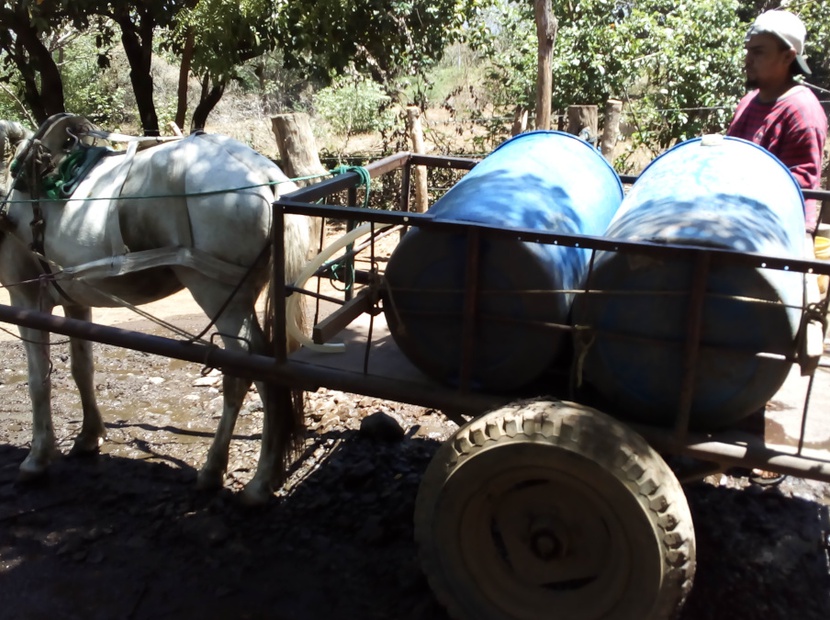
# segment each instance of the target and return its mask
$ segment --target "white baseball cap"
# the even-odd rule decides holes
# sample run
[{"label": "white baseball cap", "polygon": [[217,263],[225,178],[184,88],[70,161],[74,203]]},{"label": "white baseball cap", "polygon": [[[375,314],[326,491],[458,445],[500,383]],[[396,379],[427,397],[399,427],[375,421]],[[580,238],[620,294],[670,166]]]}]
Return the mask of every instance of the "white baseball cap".
[{"label": "white baseball cap", "polygon": [[810,76],[811,72],[803,55],[806,29],[801,19],[794,14],[784,10],[770,10],[759,15],[746,35],[747,42],[752,35],[767,33],[775,35],[796,52],[795,61],[800,72]]}]

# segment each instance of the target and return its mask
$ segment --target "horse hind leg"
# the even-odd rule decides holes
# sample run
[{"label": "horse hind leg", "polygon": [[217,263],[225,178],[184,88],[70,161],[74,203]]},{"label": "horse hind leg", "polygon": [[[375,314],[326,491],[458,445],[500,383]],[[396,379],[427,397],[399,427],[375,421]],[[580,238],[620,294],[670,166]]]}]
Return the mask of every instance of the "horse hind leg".
[{"label": "horse hind leg", "polygon": [[223,378],[223,411],[205,462],[197,476],[197,488],[204,490],[214,490],[222,488],[229,458],[229,450],[233,432],[244,398],[252,382],[241,378],[225,374]]},{"label": "horse hind leg", "polygon": [[[81,432],[75,439],[70,455],[78,455],[97,453],[106,436],[106,431],[100,411],[97,404],[94,382],[94,365],[92,351],[92,345],[91,341],[70,337],[71,372],[79,393],[83,412],[83,419]],[[88,322],[92,319],[91,309],[86,307],[73,307],[64,308],[67,317]]]},{"label": "horse hind leg", "polygon": [[257,381],[257,387],[263,401],[264,412],[261,450],[256,472],[243,491],[241,497],[243,502],[250,505],[262,505],[270,499],[275,489],[284,482],[287,463],[292,455],[303,430],[303,391],[269,383]]},{"label": "horse hind leg", "polygon": [[[275,485],[282,481],[287,450],[295,434],[294,415],[297,397],[290,389],[272,385],[262,381],[256,381],[256,386],[262,400],[264,413],[260,454],[255,474],[245,487],[240,496],[241,501],[248,505],[263,505],[272,497]],[[228,463],[228,456],[233,430],[244,398],[252,381],[227,375],[223,379],[224,400],[222,416],[204,465],[199,472],[197,482],[199,489],[214,489],[222,486]],[[244,322],[251,353],[267,354],[264,333],[252,313]],[[227,349],[238,349],[241,341],[232,337],[223,337]],[[222,321],[217,321],[217,327],[222,331]]]},{"label": "horse hind leg", "polygon": [[[266,340],[255,313],[255,293],[252,287],[240,290],[226,307],[221,308],[233,291],[232,287],[222,285],[195,271],[181,269],[177,274],[180,280],[190,291],[194,298],[209,317],[216,317],[216,330],[221,334],[226,350],[267,354]],[[213,489],[222,487],[227,466],[230,443],[241,405],[252,381],[227,375],[223,379],[223,412],[205,462],[198,474],[197,487],[204,489]],[[272,494],[273,482],[280,474],[273,469],[281,463],[282,453],[280,448],[287,440],[282,436],[277,436],[280,426],[269,421],[273,415],[276,400],[270,396],[268,387],[262,382],[256,382],[263,401],[265,416],[261,451],[256,473],[242,493],[242,500],[249,504],[261,504],[266,502]]]},{"label": "horse hind leg", "polygon": [[[217,302],[223,297],[225,287],[219,286],[200,275],[193,274],[185,279],[193,297],[205,311],[208,316],[216,316],[216,328],[227,350],[247,351],[246,340],[250,342],[254,352],[259,352],[260,344],[253,299],[247,304],[238,299],[234,300],[218,314],[222,305]],[[225,373],[223,377],[223,407],[221,416],[204,464],[200,469],[197,476],[197,488],[204,490],[216,490],[223,486],[229,459],[230,444],[241,407],[252,381]],[[230,295],[230,290],[224,296]]]}]

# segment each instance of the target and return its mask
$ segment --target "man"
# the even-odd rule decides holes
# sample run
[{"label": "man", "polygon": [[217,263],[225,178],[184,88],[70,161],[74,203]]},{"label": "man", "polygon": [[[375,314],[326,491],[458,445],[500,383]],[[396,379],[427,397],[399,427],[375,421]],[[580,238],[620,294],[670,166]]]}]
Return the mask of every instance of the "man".
[{"label": "man", "polygon": [[[812,74],[803,56],[806,28],[797,16],[787,11],[771,10],[759,15],[746,36],[745,70],[747,87],[752,89],[739,103],[727,135],[747,139],[765,148],[780,159],[790,170],[802,189],[820,189],[823,150],[827,132],[827,116],[812,91],[794,79],[797,74]],[[806,231],[815,233],[818,217],[816,200],[807,200],[806,205]]]},{"label": "man", "polygon": [[[746,35],[745,44],[745,67],[747,88],[753,89],[741,99],[726,135],[747,139],[765,148],[780,159],[790,170],[802,189],[820,189],[823,150],[827,133],[827,117],[813,92],[794,79],[799,74],[812,74],[803,56],[806,28],[797,16],[787,11],[771,10],[759,15]],[[812,257],[812,235],[816,229],[819,214],[815,200],[806,200],[805,205],[805,228],[809,238],[805,250]],[[749,475],[750,481],[762,484],[777,484],[785,477],[762,469],[753,469]],[[746,429],[764,432],[764,409],[746,419]]]}]

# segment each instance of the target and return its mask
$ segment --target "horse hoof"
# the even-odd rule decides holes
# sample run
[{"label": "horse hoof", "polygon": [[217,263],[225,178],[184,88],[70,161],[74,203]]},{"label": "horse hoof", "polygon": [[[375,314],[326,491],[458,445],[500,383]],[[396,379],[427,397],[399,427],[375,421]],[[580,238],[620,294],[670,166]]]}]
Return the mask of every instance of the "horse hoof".
[{"label": "horse hoof", "polygon": [[216,491],[222,488],[224,483],[224,475],[222,471],[203,469],[198,472],[196,487],[198,491]]},{"label": "horse hoof", "polygon": [[252,480],[245,487],[239,495],[239,499],[242,504],[249,507],[257,507],[266,505],[273,495],[273,491],[269,485],[261,485]]},{"label": "horse hoof", "polygon": [[25,463],[21,466],[16,481],[18,485],[25,486],[34,486],[42,484],[46,482],[48,478],[48,468],[36,468],[24,467]]},{"label": "horse hoof", "polygon": [[86,438],[82,436],[78,436],[75,440],[71,449],[69,455],[74,457],[94,455],[98,454],[103,443],[103,437],[97,436]]}]

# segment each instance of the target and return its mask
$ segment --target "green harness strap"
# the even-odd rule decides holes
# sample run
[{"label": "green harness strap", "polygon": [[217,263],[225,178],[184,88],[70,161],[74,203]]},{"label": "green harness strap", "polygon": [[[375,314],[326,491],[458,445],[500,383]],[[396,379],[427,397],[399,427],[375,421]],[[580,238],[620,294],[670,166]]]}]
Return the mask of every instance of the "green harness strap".
[{"label": "green harness strap", "polygon": [[56,172],[48,175],[43,179],[43,191],[45,195],[54,200],[59,200],[69,198],[80,183],[94,166],[106,155],[115,152],[107,147],[82,147],[66,156],[61,163]]}]

